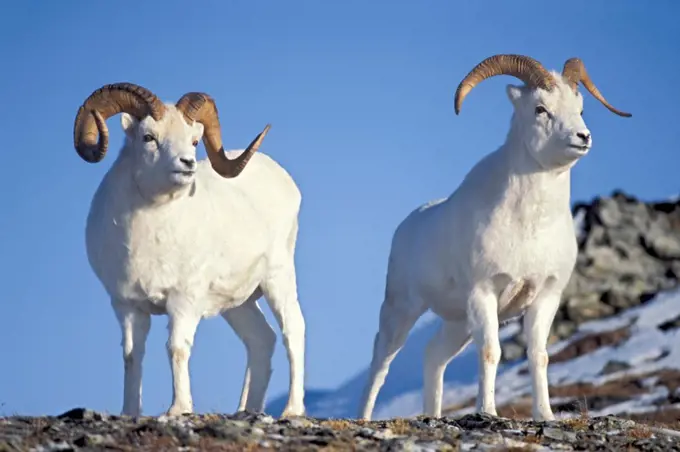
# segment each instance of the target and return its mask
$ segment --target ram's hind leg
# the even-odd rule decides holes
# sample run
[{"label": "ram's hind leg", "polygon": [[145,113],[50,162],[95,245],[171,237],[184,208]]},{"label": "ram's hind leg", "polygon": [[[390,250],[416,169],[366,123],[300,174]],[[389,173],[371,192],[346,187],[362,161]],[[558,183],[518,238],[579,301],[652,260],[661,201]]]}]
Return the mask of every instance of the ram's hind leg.
[{"label": "ram's hind leg", "polygon": [[422,303],[405,303],[388,296],[381,307],[378,333],[375,335],[372,360],[368,377],[360,405],[359,418],[367,420],[371,419],[378,394],[384,383],[391,363],[403,346],[412,327],[418,319],[426,310]]},{"label": "ram's hind leg", "polygon": [[424,414],[437,417],[441,417],[441,412],[443,389],[443,379],[445,370],[449,362],[467,346],[471,340],[465,320],[455,321],[455,322],[448,321],[442,323],[439,329],[429,342],[425,351],[424,372],[423,406]]},{"label": "ram's hind leg", "polygon": [[222,315],[245,345],[247,352],[247,364],[238,411],[244,410],[262,412],[264,408],[264,401],[272,370],[271,361],[274,351],[276,340],[276,334],[267,321],[256,301],[262,296],[262,291],[258,288],[244,304],[226,311]]},{"label": "ram's hind leg", "polygon": [[260,286],[282,332],[283,342],[286,349],[290,367],[289,388],[289,398],[282,414],[283,417],[305,415],[304,396],[305,342],[305,322],[298,298],[296,273],[294,261],[295,244],[297,236],[297,223],[295,223],[287,239],[287,246],[282,248],[280,253],[274,256],[268,274]]},{"label": "ram's hind leg", "polygon": [[112,305],[121,328],[124,365],[124,398],[122,411],[123,415],[137,416],[141,415],[142,391],[142,363],[145,352],[145,344],[150,328],[150,315],[141,311],[126,303],[112,300]]}]

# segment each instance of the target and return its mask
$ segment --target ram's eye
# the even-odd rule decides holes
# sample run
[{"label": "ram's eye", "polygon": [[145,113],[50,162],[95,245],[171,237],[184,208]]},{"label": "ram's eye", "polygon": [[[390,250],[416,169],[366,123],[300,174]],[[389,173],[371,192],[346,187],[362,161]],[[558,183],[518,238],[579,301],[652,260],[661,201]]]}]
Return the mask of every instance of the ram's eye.
[{"label": "ram's eye", "polygon": [[145,134],[143,138],[144,142],[150,142],[155,140],[154,136],[150,134]]},{"label": "ram's eye", "polygon": [[198,144],[198,140],[194,140],[192,144],[195,148]]},{"label": "ram's eye", "polygon": [[538,105],[535,110],[535,114],[538,115],[545,113],[547,113],[547,111],[545,107]]}]

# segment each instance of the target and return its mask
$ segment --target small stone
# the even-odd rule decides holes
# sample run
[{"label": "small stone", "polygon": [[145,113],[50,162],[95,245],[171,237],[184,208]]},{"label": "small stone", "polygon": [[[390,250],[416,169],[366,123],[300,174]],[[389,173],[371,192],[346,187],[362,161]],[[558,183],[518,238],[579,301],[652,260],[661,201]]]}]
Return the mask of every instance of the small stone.
[{"label": "small stone", "polygon": [[548,438],[553,439],[559,441],[574,442],[577,440],[577,436],[575,433],[562,430],[557,428],[546,427],[541,431],[542,435]]},{"label": "small stone", "polygon": [[614,313],[614,308],[601,302],[598,294],[594,293],[586,296],[570,298],[566,304],[567,314],[569,319],[577,323],[581,323],[588,320],[597,319],[608,316]]},{"label": "small stone", "polygon": [[643,231],[643,244],[651,256],[666,260],[680,259],[680,236],[672,231],[669,220],[667,216],[660,216],[651,223],[650,227]]},{"label": "small stone", "polygon": [[388,428],[381,430],[375,432],[373,437],[381,440],[385,440],[393,438],[398,435],[394,434],[391,429]]},{"label": "small stone", "polygon": [[623,216],[618,204],[614,199],[608,198],[599,200],[599,201],[595,206],[596,214],[601,223],[606,227],[615,227],[621,224]]},{"label": "small stone", "polygon": [[639,296],[635,296],[635,294],[631,294],[629,290],[625,292],[620,290],[613,289],[605,292],[601,297],[601,301],[606,304],[615,308],[620,309],[626,309],[634,306],[639,304],[640,302]]},{"label": "small stone", "polygon": [[440,441],[432,442],[417,442],[412,439],[401,439],[391,443],[389,450],[415,452],[424,452],[447,451],[454,450],[452,446],[446,443]]},{"label": "small stone", "polygon": [[332,438],[325,437],[321,436],[311,435],[303,435],[296,438],[301,442],[323,447],[329,445],[332,440]]},{"label": "small stone", "polygon": [[266,425],[270,425],[274,423],[276,421],[275,420],[272,416],[268,415],[264,414],[266,415],[263,415],[258,418],[258,422],[259,422]]},{"label": "small stone", "polygon": [[210,424],[196,430],[199,435],[220,439],[223,439],[232,441],[236,441],[244,435],[245,431],[243,428],[235,427],[231,425],[217,424]]},{"label": "small stone", "polygon": [[98,434],[86,434],[74,440],[74,445],[81,447],[89,447],[103,444],[111,441],[111,439]]},{"label": "small stone", "polygon": [[285,440],[285,437],[283,435],[277,434],[270,434],[269,436],[268,434],[268,439],[276,441],[281,441]]},{"label": "small stone", "polygon": [[627,419],[617,419],[618,423],[621,429],[629,429],[634,427],[637,425],[634,421]]},{"label": "small stone", "polygon": [[523,347],[513,341],[508,341],[501,345],[502,356],[505,361],[514,361],[524,357],[525,351]]},{"label": "small stone", "polygon": [[606,363],[601,372],[601,375],[607,375],[613,373],[620,372],[629,369],[631,366],[627,363],[615,360],[611,360]]},{"label": "small stone", "polygon": [[251,424],[245,421],[231,421],[229,424],[231,427],[243,429],[248,428],[250,425]]},{"label": "small stone", "polygon": [[285,419],[280,421],[280,423],[284,425],[288,425],[289,427],[298,429],[310,426],[311,424],[310,422],[304,419],[290,418],[289,419]]},{"label": "small stone", "polygon": [[103,420],[104,416],[100,414],[93,411],[82,408],[76,408],[60,414],[57,418],[63,420],[67,419],[72,420]]},{"label": "small stone", "polygon": [[430,442],[420,442],[414,445],[414,450],[422,452],[448,451],[452,451],[456,449],[450,444],[446,443],[442,441],[432,441]]},{"label": "small stone", "polygon": [[72,451],[73,447],[66,442],[64,441],[48,441],[47,446],[45,449],[49,451]]},{"label": "small stone", "polygon": [[553,330],[555,335],[559,339],[565,339],[571,336],[577,329],[577,325],[571,321],[566,320],[562,321],[553,323]]},{"label": "small stone", "polygon": [[369,428],[363,427],[356,432],[356,436],[358,436],[371,439],[375,438],[375,434],[376,434],[375,430]]}]

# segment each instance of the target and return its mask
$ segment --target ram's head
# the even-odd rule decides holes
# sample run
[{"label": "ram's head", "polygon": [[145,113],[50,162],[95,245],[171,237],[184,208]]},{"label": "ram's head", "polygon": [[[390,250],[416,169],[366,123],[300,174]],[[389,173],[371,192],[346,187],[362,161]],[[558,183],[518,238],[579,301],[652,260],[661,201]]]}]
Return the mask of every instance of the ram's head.
[{"label": "ram's head", "polygon": [[565,62],[562,73],[549,72],[537,61],[524,55],[495,55],[484,60],[471,71],[458,86],[455,96],[455,112],[459,114],[463,100],[476,85],[490,77],[500,75],[509,75],[517,77],[526,84],[522,86],[507,85],[507,94],[513,105],[514,111],[511,134],[529,151],[542,167],[547,168],[570,166],[587,153],[592,145],[592,137],[582,117],[583,109],[583,98],[578,89],[578,84],[582,83],[585,88],[608,109],[619,116],[630,117],[631,114],[620,111],[609,104],[591,80],[581,60],[577,58],[570,58]]},{"label": "ram's head", "polygon": [[139,171],[154,167],[154,171],[146,171],[145,177],[169,178],[175,185],[187,185],[194,180],[196,168],[196,147],[202,138],[212,167],[217,173],[226,178],[233,178],[241,173],[252,156],[256,152],[269,129],[269,125],[254,139],[243,153],[233,160],[228,159],[223,149],[217,108],[213,99],[208,94],[195,92],[185,94],[175,105],[163,103],[150,91],[140,86],[128,83],[118,83],[104,86],[91,94],[79,109],[74,123],[74,143],[76,151],[85,161],[93,163],[101,161],[107,152],[109,135],[105,120],[120,112],[122,126],[141,166],[136,166]]}]

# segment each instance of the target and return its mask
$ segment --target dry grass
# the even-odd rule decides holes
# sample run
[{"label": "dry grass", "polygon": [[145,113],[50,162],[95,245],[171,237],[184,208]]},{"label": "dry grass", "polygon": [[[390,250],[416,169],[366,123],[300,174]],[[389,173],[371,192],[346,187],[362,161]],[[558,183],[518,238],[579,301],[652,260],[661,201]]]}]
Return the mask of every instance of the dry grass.
[{"label": "dry grass", "polygon": [[267,448],[259,445],[253,442],[244,444],[245,443],[234,443],[218,442],[211,438],[201,438],[198,443],[199,450],[206,450],[224,452],[258,452],[275,450],[272,448]]},{"label": "dry grass", "polygon": [[653,434],[649,427],[646,425],[641,425],[633,428],[628,431],[629,436],[636,439],[645,439],[650,438]]},{"label": "dry grass", "polygon": [[352,429],[354,426],[354,424],[363,425],[363,421],[355,421],[351,422],[347,420],[343,419],[329,419],[321,421],[321,425],[332,429],[338,431],[342,431]]},{"label": "dry grass", "polygon": [[530,434],[522,438],[523,441],[529,443],[536,444],[538,444],[542,441],[541,440],[538,436],[534,434]]},{"label": "dry grass", "polygon": [[564,423],[569,426],[575,430],[583,430],[587,428],[589,424],[591,417],[588,410],[588,405],[586,397],[584,395],[582,403],[581,400],[577,402],[579,408],[579,412],[578,416],[570,418],[564,420]]},{"label": "dry grass", "polygon": [[411,425],[408,420],[401,418],[397,418],[390,422],[389,427],[395,435],[405,435],[409,433],[412,429]]},{"label": "dry grass", "polygon": [[586,428],[589,424],[588,423],[588,419],[581,416],[571,418],[564,420],[564,423],[570,427],[576,430],[582,430]]},{"label": "dry grass", "polygon": [[509,452],[521,452],[534,451],[535,449],[534,447],[528,446],[517,446],[513,445],[505,448],[504,451]]}]

